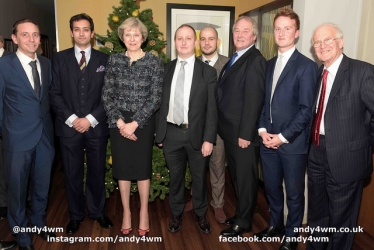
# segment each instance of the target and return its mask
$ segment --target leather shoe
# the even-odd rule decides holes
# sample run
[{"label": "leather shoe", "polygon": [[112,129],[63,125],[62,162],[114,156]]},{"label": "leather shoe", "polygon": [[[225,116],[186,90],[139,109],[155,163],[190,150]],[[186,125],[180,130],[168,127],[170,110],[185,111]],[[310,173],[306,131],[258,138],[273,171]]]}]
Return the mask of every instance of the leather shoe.
[{"label": "leather shoe", "polygon": [[0,241],[0,249],[3,250],[11,250],[16,248],[17,246],[17,242],[15,241]]},{"label": "leather shoe", "polygon": [[228,237],[235,237],[247,232],[250,232],[251,230],[251,228],[247,228],[247,229],[241,227],[237,225],[232,225],[231,227],[226,229],[222,231],[220,235]]},{"label": "leather shoe", "polygon": [[7,215],[7,207],[0,207],[0,220],[6,219]]},{"label": "leather shoe", "polygon": [[230,218],[228,218],[225,222],[225,224],[229,226],[233,225],[235,223],[236,217],[234,216]]},{"label": "leather shoe", "polygon": [[216,207],[218,208],[214,208],[214,212],[216,221],[221,224],[225,223],[226,220],[226,216],[222,207]]},{"label": "leather shoe", "polygon": [[297,242],[290,242],[284,241],[280,247],[279,250],[296,250],[297,244]]},{"label": "leather shoe", "polygon": [[173,233],[178,232],[180,229],[182,220],[182,216],[175,216],[173,214],[169,223],[168,230]]},{"label": "leather shoe", "polygon": [[254,236],[256,236],[261,239],[265,237],[269,237],[282,236],[285,234],[285,230],[284,227],[277,228],[277,227],[272,226],[268,226],[267,228],[262,231],[258,233],[254,234]]},{"label": "leather shoe", "polygon": [[113,223],[112,222],[109,218],[104,215],[105,216],[99,217],[101,218],[96,219],[99,223],[102,228],[104,228],[108,229],[113,227]]},{"label": "leather shoe", "polygon": [[42,231],[39,233],[38,234],[43,240],[47,241],[51,238],[55,238],[57,237],[56,234],[52,233],[54,232],[48,232]]},{"label": "leather shoe", "polygon": [[22,246],[24,247],[20,246],[19,247],[18,249],[21,250],[34,250],[34,249],[33,245],[29,245],[27,246]]},{"label": "leather shoe", "polygon": [[205,216],[199,216],[194,219],[198,222],[200,231],[204,233],[209,233],[211,232],[211,228],[210,225]]},{"label": "leather shoe", "polygon": [[66,228],[66,233],[69,234],[73,234],[77,232],[79,230],[80,224],[83,221],[79,220],[70,220]]}]

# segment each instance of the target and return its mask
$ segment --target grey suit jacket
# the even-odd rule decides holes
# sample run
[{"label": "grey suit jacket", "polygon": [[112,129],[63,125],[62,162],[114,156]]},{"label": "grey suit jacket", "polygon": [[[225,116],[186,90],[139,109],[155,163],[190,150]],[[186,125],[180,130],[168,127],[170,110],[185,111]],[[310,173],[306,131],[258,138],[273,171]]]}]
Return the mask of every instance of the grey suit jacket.
[{"label": "grey suit jacket", "polygon": [[[329,98],[326,107],[324,118],[326,147],[328,163],[333,177],[339,183],[358,181],[371,175],[372,169],[372,157],[371,122],[374,116],[374,66],[365,62],[352,59],[344,55],[333,84]],[[321,85],[321,76],[323,69],[322,65],[319,70],[319,78],[317,86],[317,94]],[[317,104],[318,93],[316,98],[313,110]]]},{"label": "grey suit jacket", "polygon": [[[213,67],[216,69],[217,73],[217,77],[219,77],[220,74],[222,69],[226,63],[230,60],[230,58],[223,55],[218,54],[218,59],[214,65]],[[200,56],[196,58],[198,58],[198,59],[202,60],[202,56]]]}]

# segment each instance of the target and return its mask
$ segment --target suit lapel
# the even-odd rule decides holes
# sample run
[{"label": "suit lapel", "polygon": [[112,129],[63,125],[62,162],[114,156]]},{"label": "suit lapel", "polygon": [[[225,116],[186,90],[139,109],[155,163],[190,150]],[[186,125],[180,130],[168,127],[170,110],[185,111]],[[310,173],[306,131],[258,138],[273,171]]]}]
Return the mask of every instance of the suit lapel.
[{"label": "suit lapel", "polygon": [[41,71],[41,76],[42,82],[41,86],[40,99],[42,99],[43,95],[49,94],[47,93],[43,93],[48,91],[49,76],[46,74],[45,73],[45,72],[49,72],[48,68],[48,64],[39,56],[38,55],[38,59],[40,63]]},{"label": "suit lapel", "polygon": [[12,57],[10,61],[15,70],[16,70],[28,89],[37,97],[35,92],[31,85],[31,84],[21,63],[16,54],[17,53],[13,53],[10,57]]},{"label": "suit lapel", "polygon": [[195,60],[193,74],[192,82],[191,87],[190,93],[189,102],[190,103],[194,94],[195,94],[197,89],[199,85],[200,80],[202,75],[202,67],[200,63],[202,63],[203,62],[199,60]]},{"label": "suit lapel", "polygon": [[78,69],[79,69],[77,60],[75,56],[74,49],[74,47],[67,52],[65,60],[65,63],[69,71],[65,73],[69,74],[72,81],[71,83],[75,85],[77,81],[77,79]]},{"label": "suit lapel", "polygon": [[316,83],[315,98],[314,103],[312,111],[314,112],[313,114],[315,113],[317,105],[318,96],[319,96],[322,83],[322,74],[324,67],[324,65],[323,65],[319,68],[318,72],[317,85]]},{"label": "suit lapel", "polygon": [[[94,76],[95,76],[97,67],[100,62],[100,57],[98,52],[92,48],[91,51],[91,57],[87,66],[88,73],[88,77],[89,79],[88,84],[90,84]],[[104,67],[107,65],[103,65]]]},{"label": "suit lapel", "polygon": [[266,79],[267,91],[269,93],[265,93],[269,96],[270,99],[271,94],[273,78],[275,66],[277,59],[278,58],[274,58],[269,60],[267,67],[268,66]]},{"label": "suit lapel", "polygon": [[282,81],[289,71],[293,66],[298,56],[299,53],[296,49],[293,54],[291,56],[284,68],[278,80],[276,87],[277,88],[279,84],[281,84]]},{"label": "suit lapel", "polygon": [[[177,60],[176,58],[174,61],[170,62],[170,63],[165,71],[165,79],[164,84],[166,84],[165,87],[165,92],[164,96],[169,97],[170,99],[171,86],[175,69]],[[167,103],[169,103],[169,99],[168,98]]]},{"label": "suit lapel", "polygon": [[343,54],[343,59],[339,67],[332,86],[331,92],[329,96],[329,99],[327,103],[326,110],[329,106],[329,105],[339,90],[343,83],[344,83],[347,76],[347,72],[349,68],[349,62],[348,58],[344,55]]}]

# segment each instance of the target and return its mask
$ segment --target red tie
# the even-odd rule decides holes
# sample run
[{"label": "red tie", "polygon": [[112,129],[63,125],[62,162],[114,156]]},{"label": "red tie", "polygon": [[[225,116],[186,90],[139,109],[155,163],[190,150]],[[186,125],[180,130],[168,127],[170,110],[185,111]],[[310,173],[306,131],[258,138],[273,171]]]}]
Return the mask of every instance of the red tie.
[{"label": "red tie", "polygon": [[317,143],[316,144],[316,146],[319,146],[320,138],[320,127],[323,113],[325,96],[327,81],[328,70],[327,72],[326,68],[323,73],[322,88],[318,105],[318,109],[313,129],[313,142]]}]

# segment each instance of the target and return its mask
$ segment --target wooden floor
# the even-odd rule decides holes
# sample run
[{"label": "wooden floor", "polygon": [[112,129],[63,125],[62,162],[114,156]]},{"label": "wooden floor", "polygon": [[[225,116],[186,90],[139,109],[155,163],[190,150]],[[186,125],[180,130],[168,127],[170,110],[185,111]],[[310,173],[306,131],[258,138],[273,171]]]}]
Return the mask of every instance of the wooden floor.
[{"label": "wooden floor", "polygon": [[[121,237],[120,232],[122,217],[122,207],[119,193],[117,189],[107,201],[106,210],[106,215],[111,218],[114,224],[114,229],[102,229],[98,223],[86,217],[79,230],[73,237],[79,237],[88,236],[93,238],[98,237],[110,237],[117,238],[117,243],[107,242],[80,242],[82,238],[76,238],[74,243],[65,242],[51,243],[44,241],[39,236],[34,236],[34,242],[35,249],[71,250],[116,249],[145,249],[174,250],[178,249],[195,250],[218,250],[222,249],[233,250],[249,249],[258,250],[272,249],[277,250],[281,243],[255,243],[249,242],[233,243],[219,242],[220,231],[228,227],[226,225],[217,223],[214,218],[213,210],[210,206],[207,215],[208,220],[211,224],[212,232],[208,234],[201,233],[198,228],[197,224],[194,220],[194,214],[192,211],[184,213],[182,226],[180,231],[176,233],[172,233],[168,232],[168,223],[171,216],[168,203],[168,197],[163,201],[158,199],[149,205],[150,217],[150,230],[149,237],[157,237],[158,243],[140,242],[120,242]],[[69,220],[64,175],[61,164],[57,164],[53,171],[50,194],[49,204],[47,212],[47,225],[50,227],[63,227],[64,231]],[[252,232],[241,235],[244,237],[249,237],[253,236],[253,232],[257,232],[265,228],[269,219],[268,207],[266,201],[262,188],[260,187],[258,194],[258,199],[252,228]],[[226,181],[225,202],[224,210],[228,216],[234,215],[235,203],[235,197],[232,185],[227,173]],[[366,249],[373,249],[374,242],[374,238],[365,233],[356,234],[353,250]],[[137,194],[131,197],[131,203],[133,230],[137,230],[138,227],[139,197]],[[15,240],[10,232],[7,219],[0,221],[0,239],[5,240]],[[74,239],[63,233],[57,233],[58,238],[66,241]],[[303,250],[306,248],[305,244],[299,243],[297,250]],[[186,190],[186,198],[190,197],[188,189]],[[209,192],[209,200],[211,200],[211,196]],[[135,237],[131,238],[128,238],[133,241]]]}]

